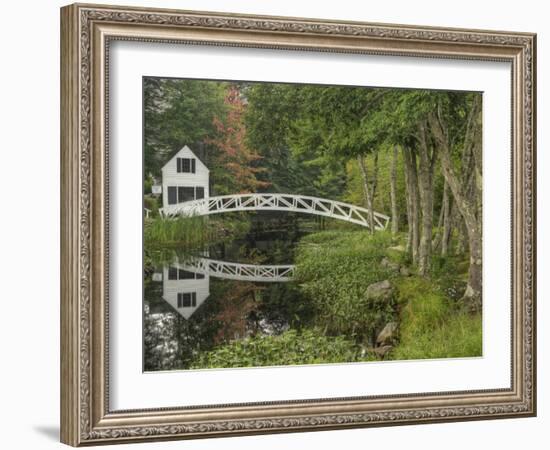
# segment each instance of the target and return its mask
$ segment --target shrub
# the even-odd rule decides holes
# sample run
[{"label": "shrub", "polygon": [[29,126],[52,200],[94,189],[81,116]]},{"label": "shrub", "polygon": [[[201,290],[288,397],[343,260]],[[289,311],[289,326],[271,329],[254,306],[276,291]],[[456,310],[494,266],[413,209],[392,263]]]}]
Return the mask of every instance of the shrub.
[{"label": "shrub", "polygon": [[253,337],[223,345],[201,355],[192,366],[192,368],[221,368],[284,365],[334,363],[362,361],[368,360],[361,353],[361,348],[354,343],[342,337],[330,337],[324,336],[317,330],[306,329],[300,332],[290,330],[278,336],[261,336]]},{"label": "shrub", "polygon": [[390,233],[380,232],[373,235],[365,231],[345,232],[327,231],[309,235],[301,240],[296,259],[296,281],[300,283],[300,287],[315,307],[316,312],[315,317],[316,324],[324,329],[327,334],[345,334],[359,340],[369,337],[378,329],[393,318],[395,309],[394,301],[378,301],[366,298],[365,291],[370,284],[393,277],[392,272],[387,268],[381,266],[380,261],[386,254],[386,249],[391,243]]}]

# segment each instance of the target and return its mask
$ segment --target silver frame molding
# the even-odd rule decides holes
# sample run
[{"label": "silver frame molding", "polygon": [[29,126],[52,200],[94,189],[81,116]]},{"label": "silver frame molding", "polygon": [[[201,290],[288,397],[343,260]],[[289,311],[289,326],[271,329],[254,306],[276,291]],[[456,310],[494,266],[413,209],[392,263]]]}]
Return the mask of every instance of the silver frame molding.
[{"label": "silver frame molding", "polygon": [[[535,74],[536,34],[442,28],[199,12],[78,4],[61,8],[61,403],[61,441],[74,446],[157,440],[319,430],[343,428],[534,416],[536,412],[536,247]],[[175,43],[424,57],[506,61],[512,66],[512,261],[512,351],[511,360],[512,384],[509,389],[326,399],[148,410],[110,411],[108,394],[108,194],[108,71],[109,43],[114,40]]]}]

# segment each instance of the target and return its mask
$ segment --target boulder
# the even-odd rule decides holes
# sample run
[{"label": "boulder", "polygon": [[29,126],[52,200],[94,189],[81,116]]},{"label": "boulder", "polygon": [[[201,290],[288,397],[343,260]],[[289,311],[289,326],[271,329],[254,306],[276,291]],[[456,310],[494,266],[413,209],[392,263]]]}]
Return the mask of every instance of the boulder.
[{"label": "boulder", "polygon": [[402,266],[399,271],[401,276],[407,277],[411,276],[411,271],[407,268],[408,267]]},{"label": "boulder", "polygon": [[400,267],[399,264],[390,260],[386,257],[384,257],[381,261],[381,263],[380,263],[382,267],[387,268],[394,271],[399,271]]},{"label": "boulder", "polygon": [[368,300],[386,301],[391,299],[393,293],[393,289],[389,281],[390,280],[384,280],[379,282],[371,284],[367,287],[365,295]]},{"label": "boulder", "polygon": [[385,346],[378,347],[374,349],[374,352],[378,357],[383,358],[393,349],[393,346],[389,345],[385,345]]},{"label": "boulder", "polygon": [[406,248],[402,245],[396,245],[398,246],[394,246],[387,248],[390,250],[396,251],[399,252],[405,252],[406,250]]},{"label": "boulder", "polygon": [[397,336],[398,326],[397,322],[388,322],[382,330],[377,337],[376,342],[378,346],[383,346],[388,345],[393,343]]}]

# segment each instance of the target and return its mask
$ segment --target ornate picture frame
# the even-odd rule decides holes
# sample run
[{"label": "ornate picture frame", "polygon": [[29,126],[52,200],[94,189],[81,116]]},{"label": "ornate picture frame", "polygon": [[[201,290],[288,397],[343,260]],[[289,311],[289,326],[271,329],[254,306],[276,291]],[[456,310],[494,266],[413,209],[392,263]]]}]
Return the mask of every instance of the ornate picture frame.
[{"label": "ornate picture frame", "polygon": [[[536,35],[528,33],[439,28],[218,13],[75,4],[61,8],[61,441],[72,446],[284,432],[308,431],[345,428],[534,416],[536,412],[536,134]],[[512,199],[511,336],[511,385],[507,388],[444,392],[411,393],[395,395],[228,404],[189,408],[183,407],[112,411],[109,405],[109,201],[109,152],[108,69],[110,44],[116,40],[164,43],[198,43],[203,45],[446,59],[508,62],[511,66]]]}]

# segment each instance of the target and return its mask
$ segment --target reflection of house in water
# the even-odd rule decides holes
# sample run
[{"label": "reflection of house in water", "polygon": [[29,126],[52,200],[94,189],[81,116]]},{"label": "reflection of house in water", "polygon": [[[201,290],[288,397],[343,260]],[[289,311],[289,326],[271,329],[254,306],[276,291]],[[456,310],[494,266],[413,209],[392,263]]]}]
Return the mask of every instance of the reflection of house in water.
[{"label": "reflection of house in water", "polygon": [[256,265],[214,260],[202,257],[187,258],[184,263],[173,263],[163,269],[163,273],[153,273],[152,281],[163,281],[163,299],[166,301],[184,317],[188,319],[209,295],[209,288],[210,276],[225,279],[243,281],[268,283],[292,281],[295,265]]},{"label": "reflection of house in water", "polygon": [[209,170],[188,146],[184,146],[181,150],[176,153],[162,168],[162,189],[163,207],[197,199],[209,198]]},{"label": "reflection of house in water", "polygon": [[169,266],[164,267],[162,276],[163,286],[163,291],[162,298],[167,302],[182,316],[187,319],[193,314],[208,297],[210,293],[209,288],[210,281],[209,276],[204,274],[191,272],[183,269],[181,265],[174,264]]}]

